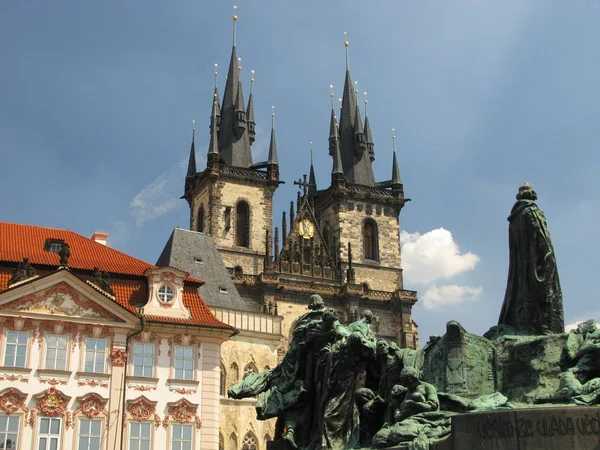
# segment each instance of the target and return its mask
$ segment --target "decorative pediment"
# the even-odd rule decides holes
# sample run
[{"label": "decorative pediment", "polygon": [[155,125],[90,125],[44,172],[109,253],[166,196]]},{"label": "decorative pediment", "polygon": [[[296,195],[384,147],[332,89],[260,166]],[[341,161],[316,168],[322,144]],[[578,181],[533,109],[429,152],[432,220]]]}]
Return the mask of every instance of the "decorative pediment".
[{"label": "decorative pediment", "polygon": [[165,417],[162,425],[166,428],[168,425],[170,420],[180,423],[195,423],[197,429],[201,429],[201,421],[197,413],[198,405],[192,403],[185,399],[182,399],[176,402],[167,403],[168,413]]},{"label": "decorative pediment", "polygon": [[170,267],[160,267],[145,270],[145,274],[148,278],[149,292],[148,300],[143,309],[143,314],[186,319],[192,317],[189,309],[184,305],[183,298],[184,282],[189,273]]},{"label": "decorative pediment", "polygon": [[23,393],[19,390],[15,388],[9,388],[2,391],[0,395],[0,408],[3,412],[7,414],[11,414],[19,409],[23,410],[26,414],[28,412],[28,408],[25,406],[25,401],[28,395]]},{"label": "decorative pediment", "polygon": [[69,317],[74,317],[86,319],[117,321],[122,321],[121,319],[92,300],[81,295],[77,292],[67,283],[63,281],[53,286],[34,294],[30,294],[8,303],[2,306],[2,310],[11,310],[20,312],[35,313]]},{"label": "decorative pediment", "polygon": [[127,411],[132,418],[136,421],[144,421],[149,419],[156,414],[156,401],[151,401],[143,396],[139,396],[137,399],[129,401],[127,407]]},{"label": "decorative pediment", "polygon": [[62,416],[66,413],[66,409],[71,397],[65,395],[64,393],[52,386],[43,393],[36,396],[35,397],[37,401],[37,410],[45,416],[52,417]]},{"label": "decorative pediment", "polygon": [[96,393],[91,393],[84,396],[76,398],[80,406],[72,413],[74,417],[81,413],[90,418],[94,418],[102,414],[108,417],[109,413],[106,409],[108,399],[105,399]]}]

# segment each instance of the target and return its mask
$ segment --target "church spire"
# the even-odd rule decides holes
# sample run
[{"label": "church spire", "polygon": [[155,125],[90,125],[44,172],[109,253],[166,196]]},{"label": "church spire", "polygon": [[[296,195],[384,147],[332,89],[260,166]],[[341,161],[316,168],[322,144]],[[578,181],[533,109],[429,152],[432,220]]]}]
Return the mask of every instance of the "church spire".
[{"label": "church spire", "polygon": [[221,123],[219,128],[218,145],[220,151],[221,157],[225,163],[235,166],[242,167],[249,167],[252,162],[249,135],[247,131],[246,118],[246,110],[244,104],[242,87],[240,82],[241,60],[237,57],[236,40],[236,29],[237,15],[233,14],[233,44],[227,79],[224,91],[221,111]]},{"label": "church spire", "polygon": [[272,125],[268,159],[267,164],[267,179],[275,182],[279,182],[279,170],[277,148],[276,144],[275,129],[275,108],[276,107],[272,106]]},{"label": "church spire", "polygon": [[346,39],[344,43],[346,51],[346,71],[342,102],[342,110],[340,115],[339,126],[340,150],[343,170],[349,183],[374,186],[374,178],[370,157],[365,157],[366,143],[362,122],[360,115],[354,83],[352,81],[348,61],[348,51],[349,43]]},{"label": "church spire", "polygon": [[215,79],[215,83],[211,113],[211,131],[212,133],[213,121],[213,117],[216,118],[216,131],[219,131],[220,122],[221,118],[220,101],[218,91],[218,84],[217,86],[218,78],[218,64],[215,64],[215,69],[214,73]]},{"label": "church spire", "polygon": [[338,184],[345,180],[340,151],[339,139],[338,134],[338,129],[337,124],[334,129],[334,158],[332,172],[332,184]]},{"label": "church spire", "polygon": [[187,173],[187,177],[191,177],[192,176],[196,173],[197,169],[196,169],[195,146],[195,120],[193,120],[193,129],[191,146],[188,165]]}]

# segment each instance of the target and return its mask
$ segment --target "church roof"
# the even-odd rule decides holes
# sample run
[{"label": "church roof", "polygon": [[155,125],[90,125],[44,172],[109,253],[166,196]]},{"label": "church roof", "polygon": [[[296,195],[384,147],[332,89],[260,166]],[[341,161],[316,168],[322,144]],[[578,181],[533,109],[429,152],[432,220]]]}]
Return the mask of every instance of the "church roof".
[{"label": "church roof", "polygon": [[[68,270],[85,281],[92,278],[91,272],[96,267],[111,274],[110,283],[115,296],[115,302],[134,314],[138,314],[138,305],[148,301],[148,282],[145,272],[157,267],[69,230],[30,225],[0,222],[0,292],[8,290],[8,282],[12,275],[12,268],[25,257],[29,258],[29,263],[36,267],[38,276],[44,276],[59,270],[59,254],[45,250],[47,240],[62,241],[68,244],[71,254],[68,260]],[[147,319],[163,322],[204,326],[213,328],[234,329],[220,321],[213,315],[197,290],[205,282],[188,276],[185,280],[183,296],[184,305],[191,311],[191,318],[187,319],[144,315]]]},{"label": "church roof", "polygon": [[200,289],[200,293],[208,305],[212,306],[245,311],[258,311],[255,303],[245,302],[240,296],[226,268],[211,236],[207,234],[179,228],[175,228],[157,261],[157,265],[167,265],[187,272],[194,276],[202,279],[206,282]]}]

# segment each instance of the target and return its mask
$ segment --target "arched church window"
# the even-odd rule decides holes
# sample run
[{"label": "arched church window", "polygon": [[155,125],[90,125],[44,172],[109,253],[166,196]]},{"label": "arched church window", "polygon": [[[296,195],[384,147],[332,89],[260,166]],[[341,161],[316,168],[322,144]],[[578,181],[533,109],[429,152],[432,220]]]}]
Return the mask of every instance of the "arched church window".
[{"label": "arched church window", "polygon": [[250,363],[244,368],[243,379],[252,374],[256,374],[259,372],[254,364],[254,363]]},{"label": "arched church window", "polygon": [[249,247],[250,221],[250,209],[248,203],[244,201],[239,201],[236,207],[236,245],[242,247]]},{"label": "arched church window", "polygon": [[220,367],[220,395],[222,396],[226,396],[227,373],[224,365],[221,362]]},{"label": "arched church window", "polygon": [[234,267],[234,275],[238,276],[243,274],[243,270],[241,266],[240,267],[239,265]]},{"label": "arched church window", "polygon": [[378,249],[378,237],[377,226],[376,222],[372,219],[368,219],[364,222],[363,229],[363,251],[364,259],[367,259],[377,261],[379,260]]},{"label": "arched church window", "polygon": [[237,383],[239,380],[239,370],[238,366],[235,362],[231,364],[229,372],[229,379],[228,386],[230,387]]},{"label": "arched church window", "polygon": [[249,431],[244,437],[242,444],[242,450],[258,450],[258,443],[257,439],[253,433]]},{"label": "arched church window", "polygon": [[201,205],[199,209],[197,223],[197,231],[202,232],[204,232],[205,211],[204,205]]},{"label": "arched church window", "polygon": [[237,436],[236,434],[232,432],[229,437],[229,449],[237,449],[238,447],[238,441]]}]

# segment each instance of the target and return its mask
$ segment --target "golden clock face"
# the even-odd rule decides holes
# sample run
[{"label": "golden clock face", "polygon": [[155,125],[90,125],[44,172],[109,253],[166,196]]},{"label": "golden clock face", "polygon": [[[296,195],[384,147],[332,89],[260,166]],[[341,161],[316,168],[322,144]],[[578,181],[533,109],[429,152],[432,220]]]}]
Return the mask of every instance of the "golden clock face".
[{"label": "golden clock face", "polygon": [[299,226],[299,234],[305,239],[309,239],[313,237],[314,235],[315,228],[313,223],[308,219],[304,219],[300,221]]}]

